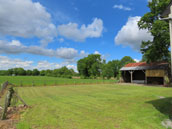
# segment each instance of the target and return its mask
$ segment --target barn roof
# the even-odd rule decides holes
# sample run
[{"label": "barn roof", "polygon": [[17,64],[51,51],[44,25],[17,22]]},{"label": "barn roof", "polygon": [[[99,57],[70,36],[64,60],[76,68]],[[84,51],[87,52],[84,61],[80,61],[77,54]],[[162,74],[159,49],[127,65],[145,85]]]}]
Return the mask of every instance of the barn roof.
[{"label": "barn roof", "polygon": [[167,7],[161,15],[161,17],[168,17],[168,16],[170,13],[170,8],[172,4],[172,0],[171,1]]},{"label": "barn roof", "polygon": [[140,62],[138,63],[131,63],[127,64],[119,70],[121,70],[121,71],[136,70],[144,70],[159,69],[164,69],[168,68],[168,66],[169,64],[165,62],[151,63],[149,64],[145,62]]}]

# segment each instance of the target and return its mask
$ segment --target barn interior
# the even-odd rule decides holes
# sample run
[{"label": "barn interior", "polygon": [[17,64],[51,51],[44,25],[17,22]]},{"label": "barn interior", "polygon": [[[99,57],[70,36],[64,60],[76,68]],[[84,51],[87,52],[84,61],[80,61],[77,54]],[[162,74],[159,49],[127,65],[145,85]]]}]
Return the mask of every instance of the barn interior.
[{"label": "barn interior", "polygon": [[121,68],[122,77],[124,82],[129,83],[147,84],[163,85],[164,83],[164,77],[167,76],[168,76],[168,63],[157,63],[149,64],[142,62],[138,63],[132,63],[128,64]]}]

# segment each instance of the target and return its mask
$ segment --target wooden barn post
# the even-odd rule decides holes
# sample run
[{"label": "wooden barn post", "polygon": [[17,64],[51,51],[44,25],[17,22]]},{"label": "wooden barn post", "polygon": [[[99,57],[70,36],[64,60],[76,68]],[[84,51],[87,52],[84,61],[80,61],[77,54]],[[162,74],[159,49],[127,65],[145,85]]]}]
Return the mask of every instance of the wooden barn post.
[{"label": "wooden barn post", "polygon": [[[170,40],[171,52],[171,78],[172,76],[172,19],[169,20],[170,36]],[[170,10],[169,18],[172,18],[172,7],[171,5]]]},{"label": "wooden barn post", "polygon": [[133,71],[129,71],[131,75],[131,83],[133,83]]},{"label": "wooden barn post", "polygon": [[171,54],[171,81],[172,79],[172,0],[169,5],[166,9],[167,10],[163,10],[165,11],[161,14],[161,20],[168,20],[169,22],[169,26],[170,36],[170,40]]}]

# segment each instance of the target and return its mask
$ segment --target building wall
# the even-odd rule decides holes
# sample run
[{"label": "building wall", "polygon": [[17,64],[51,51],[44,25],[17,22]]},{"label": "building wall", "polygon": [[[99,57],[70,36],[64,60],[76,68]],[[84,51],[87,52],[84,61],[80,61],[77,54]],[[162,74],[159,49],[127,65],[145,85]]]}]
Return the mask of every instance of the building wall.
[{"label": "building wall", "polygon": [[164,77],[165,75],[165,71],[163,70],[146,70],[146,77]]},{"label": "building wall", "polygon": [[[164,76],[166,75],[165,70],[146,70],[145,72],[141,70],[135,70],[133,73],[133,80],[135,80],[135,82],[143,80],[146,82],[148,83],[146,84],[159,84],[163,85],[164,83]],[[124,82],[131,82],[131,75],[130,71],[122,71],[122,75]]]}]

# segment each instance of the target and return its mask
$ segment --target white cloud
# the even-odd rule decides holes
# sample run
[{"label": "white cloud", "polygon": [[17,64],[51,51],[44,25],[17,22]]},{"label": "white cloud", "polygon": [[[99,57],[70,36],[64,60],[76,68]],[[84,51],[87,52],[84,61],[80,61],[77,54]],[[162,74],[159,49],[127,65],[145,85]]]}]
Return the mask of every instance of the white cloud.
[{"label": "white cloud", "polygon": [[80,57],[82,58],[88,56],[89,54],[90,53],[86,53],[83,49],[80,53]]},{"label": "white cloud", "polygon": [[60,58],[65,59],[72,59],[76,57],[80,57],[80,55],[76,49],[72,48],[59,48],[55,50],[51,49],[47,49],[37,46],[25,46],[21,44],[18,40],[13,40],[12,42],[8,42],[0,40],[0,53],[11,54],[16,54],[27,53],[36,55],[40,55],[44,56]]},{"label": "white cloud", "polygon": [[141,30],[139,29],[137,24],[141,17],[137,16],[135,17],[129,17],[128,21],[127,21],[126,25],[123,26],[116,36],[114,40],[116,45],[121,45],[121,44],[125,46],[129,46],[134,49],[136,50],[140,50],[140,46],[143,40],[144,41],[152,40],[153,38],[149,32],[148,34],[148,30]]},{"label": "white cloud", "polygon": [[69,69],[73,69],[76,73],[77,71],[77,66],[75,65],[68,65],[66,67]]},{"label": "white cloud", "polygon": [[53,63],[51,63],[47,61],[39,61],[36,66],[32,66],[33,68],[32,69],[36,68],[37,69],[42,70],[51,69],[51,70],[60,68],[63,66],[61,64]]},{"label": "white cloud", "polygon": [[[51,69],[51,70],[60,68],[64,66],[65,66],[70,69],[75,69],[73,70],[77,71],[77,67],[74,65],[70,65],[72,64],[65,65],[62,63],[51,63],[45,60],[46,61],[40,61],[36,63],[37,62],[30,61],[26,61],[19,59],[14,59],[4,56],[0,56],[0,66],[1,70],[6,70],[12,68],[17,68],[21,67],[25,69],[26,70],[30,69],[33,70],[33,69],[44,70]],[[34,65],[35,64],[37,65]]]},{"label": "white cloud", "polygon": [[140,60],[136,59],[133,60],[136,62],[140,62]]},{"label": "white cloud", "polygon": [[62,38],[60,38],[57,40],[61,43],[65,42],[64,41],[64,39]]},{"label": "white cloud", "polygon": [[30,69],[30,68],[33,63],[33,61],[23,61],[19,59],[11,59],[5,56],[0,56],[0,66],[1,70],[4,69],[5,70],[6,69],[18,67],[23,67],[25,69]]},{"label": "white cloud", "polygon": [[100,52],[96,51],[95,50],[94,54],[98,54],[101,55]]},{"label": "white cloud", "polygon": [[132,9],[130,7],[126,7],[122,5],[114,5],[113,8],[117,9],[115,8],[127,11],[131,11]]},{"label": "white cloud", "polygon": [[16,46],[22,46],[22,44],[17,40],[11,40],[13,41],[9,43],[9,45]]},{"label": "white cloud", "polygon": [[32,69],[36,69],[34,68],[41,70],[45,70],[50,69],[51,70],[58,69],[64,66],[65,66],[69,69],[72,69],[77,72],[77,67],[75,65],[67,64],[69,65],[64,65],[64,63],[59,63],[61,64],[55,63],[51,63],[47,61],[39,61],[36,66],[32,66]]},{"label": "white cloud", "polygon": [[55,26],[51,21],[51,16],[42,5],[38,2],[32,2],[32,0],[0,0],[0,35],[2,36],[4,35],[22,37],[26,38],[37,37],[41,39],[41,43],[43,46],[47,45],[47,43],[52,41],[55,36],[56,38],[57,34],[57,30]]},{"label": "white cloud", "polygon": [[71,23],[65,24],[58,26],[58,32],[60,35],[72,40],[79,42],[82,42],[86,40],[86,38],[97,38],[101,36],[103,31],[103,21],[101,19],[95,18],[93,22],[87,26],[84,24],[79,28],[78,29],[78,24],[76,23]]},{"label": "white cloud", "polygon": [[74,65],[70,65],[72,64],[65,65],[65,63],[61,62],[63,63],[51,63],[45,60],[46,61],[39,61],[36,66],[31,66],[32,69],[36,69],[34,68],[41,70],[45,70],[50,69],[51,70],[58,69],[64,66],[65,66],[69,69],[74,69],[72,70],[77,71],[77,67]]}]

